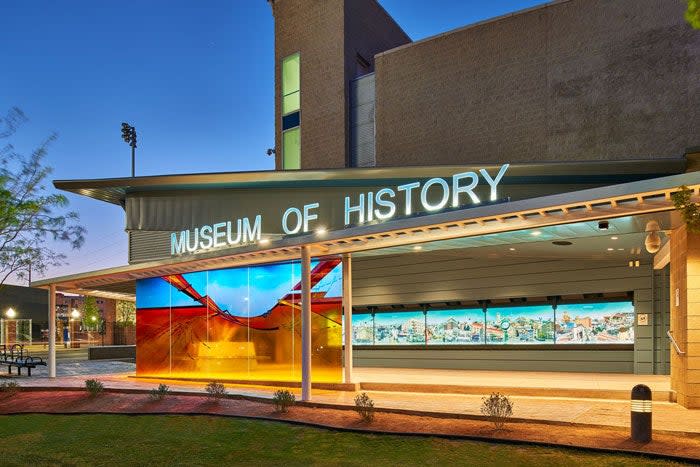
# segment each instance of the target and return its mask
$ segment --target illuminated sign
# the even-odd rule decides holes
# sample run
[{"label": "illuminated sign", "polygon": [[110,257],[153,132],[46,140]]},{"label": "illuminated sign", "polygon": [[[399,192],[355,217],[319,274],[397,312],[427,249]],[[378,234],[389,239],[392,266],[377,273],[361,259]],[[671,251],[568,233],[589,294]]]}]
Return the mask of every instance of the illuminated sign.
[{"label": "illuminated sign", "polygon": [[[489,202],[498,200],[497,187],[510,165],[504,163],[493,177],[486,169],[456,173],[448,178],[435,177],[423,182],[416,181],[392,187],[384,187],[374,191],[365,192],[352,196],[345,196],[343,209],[345,226],[390,220],[396,216],[410,216],[421,209],[429,213],[436,213],[448,208],[458,208],[469,204],[474,205],[482,202],[476,190],[482,180],[489,188]],[[228,247],[256,243],[262,241],[262,215],[258,214],[252,219],[245,217],[232,221],[226,221],[171,233],[171,255],[192,254],[216,248]],[[320,202],[312,202],[299,207],[293,206],[285,210],[281,218],[281,230],[288,235],[310,232],[319,218],[317,211],[321,206]]]}]

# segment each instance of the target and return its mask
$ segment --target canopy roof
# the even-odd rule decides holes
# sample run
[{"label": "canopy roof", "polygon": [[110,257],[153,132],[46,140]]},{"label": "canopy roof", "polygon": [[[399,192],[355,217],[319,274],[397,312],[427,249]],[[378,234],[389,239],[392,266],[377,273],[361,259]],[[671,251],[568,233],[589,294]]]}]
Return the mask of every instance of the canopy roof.
[{"label": "canopy roof", "polygon": [[308,245],[314,257],[357,252],[420,243],[528,229],[593,220],[673,210],[671,195],[682,184],[694,189],[696,198],[700,191],[700,172],[687,173],[529,199],[488,205],[440,213],[359,226],[330,232],[321,235],[314,233],[306,235],[282,238],[264,246],[252,245],[208,251],[204,253],[136,264],[35,281],[31,286],[46,287],[54,283],[58,290],[112,298],[133,299],[135,294],[135,280],[194,271],[298,259],[301,246]]},{"label": "canopy roof", "polygon": [[[186,174],[79,180],[55,180],[54,184],[56,188],[122,206],[128,193],[135,192],[227,188],[268,188],[332,186],[361,186],[368,183],[398,183],[402,181],[448,176],[461,171],[477,168],[496,169],[501,166],[473,164],[469,166],[433,166],[353,168],[314,170],[264,171]],[[611,184],[681,173],[686,169],[686,158],[666,158],[653,160],[605,161],[522,164],[512,164],[503,183],[550,183]]]}]

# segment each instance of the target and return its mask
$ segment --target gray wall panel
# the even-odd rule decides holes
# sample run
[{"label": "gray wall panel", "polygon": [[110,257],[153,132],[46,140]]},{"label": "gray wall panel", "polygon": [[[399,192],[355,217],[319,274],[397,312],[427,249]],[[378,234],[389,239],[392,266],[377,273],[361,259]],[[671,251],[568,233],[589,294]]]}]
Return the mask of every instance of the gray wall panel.
[{"label": "gray wall panel", "polygon": [[669,363],[663,335],[668,327],[668,295],[658,291],[667,286],[668,277],[658,273],[655,277],[655,290],[652,294],[652,270],[650,265],[632,268],[610,261],[513,258],[471,259],[465,251],[464,258],[446,257],[439,252],[364,258],[356,257],[353,262],[353,303],[357,306],[493,299],[612,292],[634,292],[635,313],[649,313],[658,326],[635,326],[635,350],[533,350],[468,349],[464,350],[420,349],[359,349],[354,357],[358,366],[390,366],[409,367],[551,371],[576,371],[668,374]]},{"label": "gray wall panel", "polygon": [[372,167],[376,165],[375,148],[375,81],[374,74],[369,74],[350,82],[350,145],[351,167]]}]

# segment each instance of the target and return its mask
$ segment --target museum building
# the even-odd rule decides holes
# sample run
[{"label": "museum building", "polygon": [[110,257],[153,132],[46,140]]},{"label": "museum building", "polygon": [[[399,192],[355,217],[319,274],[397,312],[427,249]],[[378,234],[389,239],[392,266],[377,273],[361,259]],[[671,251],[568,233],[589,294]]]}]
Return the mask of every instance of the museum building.
[{"label": "museum building", "polygon": [[[448,369],[669,375],[674,400],[686,407],[700,408],[700,308],[692,305],[700,300],[700,235],[688,230],[671,197],[685,185],[700,200],[700,35],[684,22],[682,2],[563,0],[496,18],[413,42],[376,0],[269,0],[275,23],[275,170],[55,181],[55,187],[123,207],[129,239],[129,265],[34,282],[51,290],[137,301],[136,375],[180,378],[302,382],[302,399],[310,398],[311,383],[353,383],[353,368]],[[55,358],[50,360],[50,373],[55,376]]]}]

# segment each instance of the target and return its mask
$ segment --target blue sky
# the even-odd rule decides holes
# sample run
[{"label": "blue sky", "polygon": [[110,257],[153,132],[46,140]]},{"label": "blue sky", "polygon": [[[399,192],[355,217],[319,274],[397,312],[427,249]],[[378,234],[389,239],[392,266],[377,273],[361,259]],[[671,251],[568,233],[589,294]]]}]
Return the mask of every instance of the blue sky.
[{"label": "blue sky", "polygon": [[[130,151],[120,137],[120,123],[125,120],[135,125],[139,134],[136,175],[273,169],[273,161],[264,152],[274,144],[273,93],[274,42],[272,14],[266,0],[210,0],[198,3],[192,0],[33,0],[0,2],[0,112],[4,114],[10,106],[20,106],[30,119],[11,141],[21,152],[28,153],[52,131],[60,135],[47,156],[56,179],[102,178],[130,176]],[[481,20],[544,3],[539,1],[511,0],[468,2],[461,0],[379,0],[414,41]],[[72,209],[78,211],[88,232],[86,245],[78,252],[58,248],[70,256],[70,264],[46,275],[53,276],[127,264],[127,245],[122,208],[69,194]]]}]

